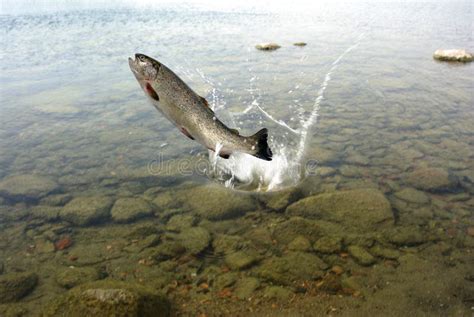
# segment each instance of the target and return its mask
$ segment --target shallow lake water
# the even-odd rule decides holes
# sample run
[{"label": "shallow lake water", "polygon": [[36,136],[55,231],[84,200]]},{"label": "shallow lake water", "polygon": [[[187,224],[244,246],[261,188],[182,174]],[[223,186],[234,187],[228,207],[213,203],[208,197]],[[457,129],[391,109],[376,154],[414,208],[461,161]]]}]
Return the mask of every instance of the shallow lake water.
[{"label": "shallow lake water", "polygon": [[[463,48],[473,51],[472,4],[468,1],[415,2],[395,1],[366,1],[322,3],[292,7],[244,5],[140,5],[52,7],[48,4],[36,7],[2,4],[0,23],[2,38],[0,54],[0,316],[78,316],[82,315],[181,316],[471,316],[474,308],[474,151],[473,64],[447,63],[433,61],[432,54],[438,48]],[[211,104],[220,120],[248,136],[265,127],[269,129],[269,143],[275,155],[272,163],[237,154],[226,160],[217,157],[183,135],[149,104],[129,68],[127,58],[137,52],[146,53],[168,66]],[[255,50],[256,43],[277,42],[282,48],[270,52]],[[295,42],[308,43],[301,48]]]}]

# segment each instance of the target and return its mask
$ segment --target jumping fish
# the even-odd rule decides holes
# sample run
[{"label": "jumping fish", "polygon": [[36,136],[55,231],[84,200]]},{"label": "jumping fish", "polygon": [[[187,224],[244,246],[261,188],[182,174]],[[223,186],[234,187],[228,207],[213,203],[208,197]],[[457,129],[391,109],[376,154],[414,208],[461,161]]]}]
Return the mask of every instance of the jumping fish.
[{"label": "jumping fish", "polygon": [[198,142],[213,151],[219,150],[218,155],[227,159],[234,152],[240,152],[247,153],[261,159],[269,161],[272,159],[272,152],[267,143],[268,131],[265,127],[250,137],[241,136],[236,129],[230,129],[218,119],[206,100],[197,94],[181,79],[165,65],[143,54],[135,54],[135,59],[129,58],[129,65],[138,82],[157,110],[178,127],[181,132],[189,138]]}]

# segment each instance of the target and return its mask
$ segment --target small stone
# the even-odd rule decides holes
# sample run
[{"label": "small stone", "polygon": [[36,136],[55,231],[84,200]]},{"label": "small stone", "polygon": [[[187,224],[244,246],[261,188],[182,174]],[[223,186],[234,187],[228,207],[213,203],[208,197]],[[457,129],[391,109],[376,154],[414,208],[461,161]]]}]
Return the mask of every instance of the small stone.
[{"label": "small stone", "polygon": [[141,198],[119,198],[115,203],[111,211],[111,215],[113,220],[117,222],[124,223],[128,223],[134,220],[151,215],[153,211],[151,205],[145,200]]},{"label": "small stone", "polygon": [[303,42],[296,42],[292,44],[295,46],[303,47],[307,45],[307,43]]},{"label": "small stone", "polygon": [[237,273],[233,272],[230,272],[219,275],[214,282],[214,286],[217,290],[221,290],[229,287],[233,285],[237,281],[238,277]]},{"label": "small stone", "polygon": [[342,238],[340,237],[335,237],[325,236],[316,241],[313,246],[314,250],[318,251],[318,252],[331,254],[332,253],[337,253],[341,251],[342,247]]},{"label": "small stone", "polygon": [[49,241],[45,240],[38,240],[40,241],[36,241],[35,247],[35,251],[39,253],[51,253],[55,251],[55,247],[53,243]]},{"label": "small stone", "polygon": [[49,195],[41,199],[40,203],[43,205],[56,206],[63,206],[72,199],[71,195],[67,194],[58,194],[56,195]]},{"label": "small stone", "polygon": [[55,242],[54,246],[56,250],[64,250],[68,248],[73,245],[73,240],[68,236],[63,238],[62,238]]},{"label": "small stone", "polygon": [[430,200],[428,196],[424,192],[417,190],[413,188],[405,188],[400,191],[396,192],[395,195],[398,198],[408,202],[419,204],[427,204]]},{"label": "small stone", "polygon": [[467,230],[467,235],[472,236],[470,237],[474,237],[474,226],[470,226],[472,227],[468,227]]},{"label": "small stone", "polygon": [[171,217],[165,227],[166,230],[170,231],[179,232],[188,228],[192,227],[197,223],[197,219],[195,216],[191,215],[176,215]]},{"label": "small stone", "polygon": [[245,277],[243,278],[238,280],[235,286],[235,290],[234,292],[236,296],[240,299],[247,299],[252,296],[253,296],[256,290],[260,287],[260,283],[259,279],[252,277]]},{"label": "small stone", "polygon": [[56,282],[61,286],[68,289],[72,288],[79,285],[87,282],[91,282],[99,279],[99,274],[97,270],[93,268],[89,267],[85,267],[81,268],[77,267],[68,267],[57,274],[56,278]]},{"label": "small stone", "polygon": [[356,261],[358,263],[365,266],[368,266],[376,262],[376,259],[367,251],[363,248],[358,246],[352,245],[354,246],[349,246],[348,250],[350,254]]},{"label": "small stone", "polygon": [[344,268],[340,266],[336,265],[331,268],[331,272],[336,273],[334,274],[339,275],[343,273],[344,273]]},{"label": "small stone", "polygon": [[433,56],[434,59],[442,61],[447,61],[466,62],[472,62],[473,60],[473,54],[469,53],[464,49],[449,49],[447,50],[440,49],[436,50]]},{"label": "small stone", "polygon": [[289,300],[293,293],[292,291],[286,288],[278,286],[269,286],[264,289],[263,295],[265,298],[274,299],[281,301],[284,301]]},{"label": "small stone", "polygon": [[293,241],[288,244],[288,249],[294,251],[309,251],[311,248],[311,244],[309,240],[303,236],[297,236]]},{"label": "small stone", "polygon": [[239,251],[231,253],[230,253],[226,255],[225,260],[226,264],[233,270],[242,270],[247,268],[251,266],[255,263],[257,262],[257,258],[255,254],[251,254],[254,252],[244,251]]},{"label": "small stone", "polygon": [[271,51],[279,49],[281,46],[275,43],[260,43],[255,46],[256,49],[266,51]]},{"label": "small stone", "polygon": [[38,276],[33,273],[8,273],[0,276],[0,303],[4,303],[17,301],[24,297],[33,291],[36,286],[38,282]]}]

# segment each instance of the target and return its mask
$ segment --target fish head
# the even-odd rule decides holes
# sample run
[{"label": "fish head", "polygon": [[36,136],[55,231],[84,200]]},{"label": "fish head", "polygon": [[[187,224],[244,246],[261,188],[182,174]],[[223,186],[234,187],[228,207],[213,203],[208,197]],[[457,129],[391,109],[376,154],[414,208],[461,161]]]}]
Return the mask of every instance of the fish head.
[{"label": "fish head", "polygon": [[135,59],[129,58],[129,65],[136,78],[139,82],[144,81],[152,81],[156,80],[159,74],[160,69],[162,65],[157,61],[143,54],[137,53],[135,55]]}]

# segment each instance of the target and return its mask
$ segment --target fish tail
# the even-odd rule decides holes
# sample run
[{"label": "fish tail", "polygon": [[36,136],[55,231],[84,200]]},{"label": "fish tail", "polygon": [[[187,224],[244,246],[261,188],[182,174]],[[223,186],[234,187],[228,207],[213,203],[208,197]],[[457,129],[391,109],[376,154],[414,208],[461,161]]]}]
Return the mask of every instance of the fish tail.
[{"label": "fish tail", "polygon": [[263,128],[253,135],[249,137],[253,142],[251,143],[255,144],[255,150],[254,148],[251,154],[256,157],[267,161],[271,161],[273,153],[268,145],[268,130],[267,128]]}]

